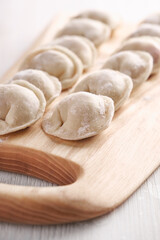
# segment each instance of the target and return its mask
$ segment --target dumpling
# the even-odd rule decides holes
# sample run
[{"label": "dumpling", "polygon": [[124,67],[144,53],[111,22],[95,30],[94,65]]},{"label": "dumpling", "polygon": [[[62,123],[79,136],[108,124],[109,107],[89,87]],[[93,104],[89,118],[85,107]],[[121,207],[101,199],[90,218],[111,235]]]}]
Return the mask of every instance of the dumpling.
[{"label": "dumpling", "polygon": [[106,25],[99,21],[86,18],[81,18],[83,19],[73,19],[70,21],[58,32],[57,37],[68,35],[75,35],[82,36],[87,38],[97,46],[101,44],[107,39],[110,37],[111,32],[110,27]]},{"label": "dumpling", "polygon": [[148,24],[150,23],[146,24],[148,23],[144,24],[143,24],[139,26],[137,30],[130,35],[129,38],[137,37],[142,36],[148,36],[159,37],[160,39],[160,25]]},{"label": "dumpling", "polygon": [[130,77],[120,72],[108,69],[100,70],[89,74],[85,77],[78,83],[76,85],[73,89],[72,92],[76,92],[83,91],[92,93],[97,95],[101,95],[110,97],[114,102],[115,110],[118,110],[124,103],[129,97],[133,87],[133,85],[132,81]]},{"label": "dumpling", "polygon": [[145,20],[143,20],[144,23],[148,23],[160,25],[160,12],[158,13],[150,14],[152,15],[148,16]]},{"label": "dumpling", "polygon": [[156,73],[159,71],[160,67],[160,39],[158,42],[158,38],[154,37],[144,36],[142,37],[140,37],[132,38],[124,42],[120,48],[119,47],[118,52],[122,51],[131,50],[136,50],[148,52],[153,58],[153,66],[152,73]]},{"label": "dumpling", "polygon": [[93,43],[88,39],[83,37],[77,36],[64,36],[53,40],[53,42],[49,43],[48,46],[50,46],[59,45],[67,48],[72,51],[79,57],[82,62],[84,70],[87,69],[92,66],[95,60],[96,54],[96,49]]},{"label": "dumpling", "polygon": [[31,69],[27,69],[16,73],[16,74],[13,78],[13,80],[24,80],[34,85],[42,91],[45,97],[47,104],[51,103],[54,99],[60,95],[61,91],[61,84],[58,78],[51,76],[45,72],[40,70]]},{"label": "dumpling", "polygon": [[22,82],[23,85],[24,83],[24,87],[16,84],[15,83],[9,84],[1,84],[0,87],[0,135],[3,135],[23,129],[31,125],[36,122],[39,118],[41,118],[45,110],[46,102],[43,93],[38,88],[31,84],[25,81],[19,81],[17,82]]},{"label": "dumpling", "polygon": [[109,58],[104,64],[102,68],[105,69],[111,69],[122,72],[123,73],[131,77],[132,81],[133,81],[133,88],[135,88],[148,79],[152,72],[153,66],[153,60],[152,56],[148,53],[143,51],[124,51],[115,54],[110,57]]},{"label": "dumpling", "polygon": [[119,24],[120,20],[118,17],[112,14],[106,12],[95,10],[87,10],[85,11],[84,11],[75,16],[74,18],[87,18],[100,21],[103,23],[108,25],[111,29],[112,30],[116,29]]},{"label": "dumpling", "polygon": [[48,134],[58,137],[62,139],[71,140],[78,140],[87,138],[96,135],[100,132],[108,127],[113,117],[114,113],[114,105],[112,99],[105,96],[98,96],[94,94],[82,92],[74,93],[69,95],[64,98],[58,103],[55,106],[53,110],[49,112],[45,118],[42,123],[42,127],[44,131]]},{"label": "dumpling", "polygon": [[29,54],[21,65],[20,70],[29,69],[38,69],[46,72],[50,75],[58,78],[62,84],[62,88],[63,90],[69,88],[74,85],[74,83],[78,80],[82,73],[83,69],[82,63],[81,61],[73,52],[66,48],[61,46],[54,46],[52,47],[45,47],[37,50]]}]

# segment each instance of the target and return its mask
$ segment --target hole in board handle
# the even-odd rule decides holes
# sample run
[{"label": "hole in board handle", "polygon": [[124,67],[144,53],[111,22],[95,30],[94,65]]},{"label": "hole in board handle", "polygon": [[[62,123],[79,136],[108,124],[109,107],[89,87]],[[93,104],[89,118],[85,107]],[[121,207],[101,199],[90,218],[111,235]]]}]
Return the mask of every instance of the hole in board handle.
[{"label": "hole in board handle", "polygon": [[34,177],[44,180],[48,182],[57,184],[58,185],[66,185],[74,183],[82,172],[82,168],[77,164],[73,162],[51,154],[29,148],[21,147],[13,145],[9,145],[1,143],[0,146],[0,170],[10,172],[14,172]]}]

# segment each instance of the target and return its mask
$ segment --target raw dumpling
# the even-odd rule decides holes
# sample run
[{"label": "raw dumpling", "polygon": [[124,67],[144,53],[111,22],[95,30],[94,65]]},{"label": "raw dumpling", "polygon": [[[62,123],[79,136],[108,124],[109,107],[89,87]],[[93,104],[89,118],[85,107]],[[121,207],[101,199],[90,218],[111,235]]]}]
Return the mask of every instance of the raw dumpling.
[{"label": "raw dumpling", "polygon": [[45,132],[49,134],[63,139],[70,140],[78,140],[90,137],[96,135],[100,132],[108,127],[113,117],[114,111],[114,105],[112,99],[105,96],[98,96],[94,94],[82,92],[74,93],[67,96],[61,101],[55,105],[54,109],[50,112],[48,114],[41,124]]},{"label": "raw dumpling", "polygon": [[59,45],[67,48],[72,51],[79,57],[83,64],[83,68],[86,69],[87,69],[93,65],[96,55],[96,49],[93,43],[88,39],[83,37],[77,36],[64,36],[54,40],[49,44],[47,45],[50,46]]},{"label": "raw dumpling", "polygon": [[0,135],[2,135],[17,131],[25,128],[31,125],[36,122],[39,118],[41,118],[45,110],[46,102],[43,93],[38,88],[31,84],[25,81],[22,81],[24,85],[24,87],[21,86],[13,83],[14,84],[1,84],[0,87]]},{"label": "raw dumpling", "polygon": [[43,93],[45,97],[47,104],[51,103],[54,99],[60,95],[61,91],[61,84],[58,78],[51,76],[45,72],[43,71],[32,69],[27,69],[16,73],[16,74],[13,78],[13,80],[24,80],[34,85],[40,89]]},{"label": "raw dumpling", "polygon": [[37,50],[29,54],[22,64],[20,68],[20,70],[29,69],[38,69],[46,72],[52,76],[57,77],[60,81],[62,85],[62,89],[66,89],[69,88],[74,85],[74,83],[78,80],[82,73],[83,69],[82,63],[80,60],[73,52],[66,48],[61,46],[55,46],[51,47],[47,47],[40,49]]},{"label": "raw dumpling", "polygon": [[148,23],[160,25],[160,11],[159,13],[155,13],[149,16],[142,22],[147,23]]},{"label": "raw dumpling", "polygon": [[120,19],[116,16],[109,13],[96,10],[86,10],[79,14],[74,17],[75,18],[87,18],[100,21],[100,22],[104,22],[103,23],[108,25],[111,29],[112,30],[114,30],[119,24]]},{"label": "raw dumpling", "polygon": [[118,110],[124,103],[129,97],[133,87],[133,85],[132,81],[130,77],[124,74],[117,71],[107,69],[105,70],[100,70],[89,74],[85,77],[73,88],[73,92],[77,92],[82,91],[89,92],[97,95],[101,95],[111,97],[114,102],[115,110]]},{"label": "raw dumpling", "polygon": [[131,78],[133,82],[133,88],[135,88],[148,79],[152,72],[153,66],[153,60],[152,56],[148,53],[143,51],[124,51],[113,55],[105,62],[102,68],[105,69],[111,69],[119,71],[131,77]]},{"label": "raw dumpling", "polygon": [[129,38],[137,37],[142,36],[148,36],[159,37],[160,39],[160,25],[149,24],[145,23],[147,24],[143,24],[139,26],[137,30],[130,35]]},{"label": "raw dumpling", "polygon": [[65,25],[63,29],[62,29],[58,32],[57,37],[63,36],[66,35],[75,35],[82,36],[87,38],[97,46],[104,42],[104,41],[110,37],[111,31],[109,27],[109,26],[106,25],[99,21],[86,18],[81,18],[83,19],[74,19],[70,21]]},{"label": "raw dumpling", "polygon": [[122,51],[131,50],[136,50],[148,52],[153,58],[153,66],[152,73],[156,73],[159,71],[160,67],[160,41],[159,39],[155,37],[144,36],[142,37],[138,37],[130,39],[123,43],[122,48],[121,46],[118,50],[118,52]]}]

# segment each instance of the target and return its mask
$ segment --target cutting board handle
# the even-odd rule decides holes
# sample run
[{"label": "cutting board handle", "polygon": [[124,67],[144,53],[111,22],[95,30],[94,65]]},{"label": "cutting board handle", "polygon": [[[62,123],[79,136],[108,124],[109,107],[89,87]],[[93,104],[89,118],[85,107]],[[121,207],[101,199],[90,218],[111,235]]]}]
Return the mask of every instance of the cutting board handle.
[{"label": "cutting board handle", "polygon": [[88,190],[85,189],[83,168],[71,161],[39,151],[23,147],[0,143],[0,170],[20,173],[36,177],[60,185],[59,187],[41,187],[19,186],[4,184],[0,184],[0,220],[3,221],[18,222],[32,224],[52,224],[77,221],[88,219],[102,214],[101,209],[95,211],[95,208],[89,200],[87,192]]}]

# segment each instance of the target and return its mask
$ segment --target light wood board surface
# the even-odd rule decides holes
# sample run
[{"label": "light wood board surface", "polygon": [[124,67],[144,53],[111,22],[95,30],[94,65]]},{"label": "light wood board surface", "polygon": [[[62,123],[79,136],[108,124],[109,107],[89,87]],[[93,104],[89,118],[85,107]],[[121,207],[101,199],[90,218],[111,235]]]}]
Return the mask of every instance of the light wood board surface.
[{"label": "light wood board surface", "polygon": [[[21,227],[17,228],[19,233],[26,232],[26,240],[31,236],[36,237],[40,236],[40,232],[43,239],[46,236],[50,236],[50,239],[72,239],[78,238],[78,234],[81,230],[81,239],[87,239],[87,237],[94,237],[91,239],[97,239],[101,237],[103,240],[103,234],[107,229],[106,234],[108,231],[108,237],[113,237],[110,239],[116,239],[117,233],[113,233],[113,227],[115,226],[118,232],[124,235],[117,239],[125,239],[127,235],[133,233],[131,229],[125,230],[125,226],[130,222],[130,226],[137,230],[137,232],[133,239],[142,239],[143,234],[138,231],[141,227],[142,228],[146,226],[147,229],[148,224],[147,220],[149,216],[148,210],[152,204],[158,210],[159,205],[158,201],[159,193],[155,184],[155,182],[158,178],[154,178],[152,183],[148,182],[149,183],[144,185],[145,195],[150,192],[150,196],[148,202],[143,196],[141,199],[137,197],[137,192],[132,199],[136,198],[136,204],[129,204],[133,202],[130,200],[125,203],[122,207],[105,217],[100,219],[94,220],[89,223],[82,223],[78,224],[61,226],[52,228],[50,227],[46,227],[42,228],[38,227],[36,228],[32,228],[32,234],[31,232],[31,228],[27,227]],[[144,239],[154,239],[148,237],[154,237],[158,236],[159,232],[157,226],[159,218],[157,213],[156,217],[152,217],[153,223],[149,224],[152,230],[149,235],[148,233]],[[136,222],[136,217],[128,219],[127,215],[127,211],[130,205],[132,209],[131,213],[137,214],[137,225]],[[118,228],[118,219],[120,219],[116,213],[118,212],[123,214],[124,226],[121,222],[121,227]],[[7,229],[5,224],[3,224],[2,229],[5,236],[7,232],[6,229]],[[40,181],[36,180],[36,181],[32,180],[31,184],[35,183],[40,184]],[[5,173],[0,175],[5,182]],[[16,228],[16,226],[10,226],[10,230]],[[21,183],[20,178],[17,178],[17,183]],[[28,178],[24,178],[23,183],[27,182]],[[142,225],[142,227],[140,223],[142,219],[144,220]],[[7,176],[16,176],[11,174]],[[147,208],[142,207],[144,204]],[[145,209],[145,214],[143,213],[144,208]],[[96,236],[95,234],[96,233],[100,236]],[[62,235],[60,233],[62,229]],[[106,223],[104,225],[103,221]],[[97,228],[93,230],[96,226]],[[7,181],[9,182],[9,178]],[[141,189],[139,192],[141,193]],[[140,212],[138,211],[140,208]],[[126,209],[126,211],[123,210]]]},{"label": "light wood board surface", "polygon": [[[33,224],[52,224],[63,223],[86,220],[102,215],[109,212],[124,202],[147,178],[160,164],[159,156],[160,130],[159,126],[160,114],[160,100],[159,96],[160,90],[159,77],[158,73],[135,91],[127,102],[120,110],[115,113],[114,118],[109,128],[97,136],[79,141],[66,141],[46,135],[41,128],[41,119],[32,126],[24,130],[9,134],[1,137],[0,150],[0,169],[8,171],[21,173],[40,178],[57,184],[62,186],[57,188],[53,187],[39,188],[16,186],[0,184],[0,220],[5,221]],[[98,48],[97,58],[94,65],[89,71],[92,72],[100,68],[111,53],[115,51],[121,43],[131,32],[135,28],[123,22],[107,41]],[[57,32],[69,19],[63,15],[58,15],[42,33],[38,39],[28,52],[45,44],[51,41]],[[1,83],[7,83],[17,71],[19,66],[19,61],[1,78]],[[66,91],[47,108],[46,112],[53,107],[56,102],[69,92]],[[21,58],[20,63],[25,58],[26,54]]]}]

